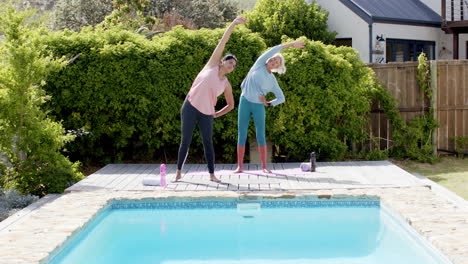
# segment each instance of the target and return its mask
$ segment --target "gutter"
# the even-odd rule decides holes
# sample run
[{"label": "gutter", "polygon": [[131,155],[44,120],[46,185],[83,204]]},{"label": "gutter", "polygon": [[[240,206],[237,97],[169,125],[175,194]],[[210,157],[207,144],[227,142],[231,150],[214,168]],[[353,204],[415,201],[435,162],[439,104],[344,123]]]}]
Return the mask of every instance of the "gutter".
[{"label": "gutter", "polygon": [[372,20],[369,24],[369,63],[373,63],[373,54],[372,50],[373,42],[373,24]]}]

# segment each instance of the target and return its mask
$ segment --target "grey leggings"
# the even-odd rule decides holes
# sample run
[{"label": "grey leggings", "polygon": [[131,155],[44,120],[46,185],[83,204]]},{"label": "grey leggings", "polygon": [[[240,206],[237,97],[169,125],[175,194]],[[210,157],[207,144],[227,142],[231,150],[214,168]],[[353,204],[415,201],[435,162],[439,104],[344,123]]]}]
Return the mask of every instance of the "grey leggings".
[{"label": "grey leggings", "polygon": [[181,170],[183,165],[184,164],[188,154],[188,150],[192,139],[194,129],[197,122],[201,133],[204,149],[205,154],[205,158],[208,164],[209,173],[214,173],[214,151],[212,138],[213,130],[213,115],[206,115],[202,113],[192,106],[188,100],[186,99],[183,104],[181,110],[181,142],[178,154],[178,169]]}]

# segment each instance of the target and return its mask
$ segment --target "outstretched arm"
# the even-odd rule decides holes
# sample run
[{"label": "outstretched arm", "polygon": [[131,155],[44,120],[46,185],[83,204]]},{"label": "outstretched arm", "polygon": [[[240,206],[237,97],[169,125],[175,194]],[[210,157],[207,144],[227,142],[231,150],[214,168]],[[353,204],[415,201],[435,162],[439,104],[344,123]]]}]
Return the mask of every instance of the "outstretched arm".
[{"label": "outstretched arm", "polygon": [[239,16],[228,26],[217,46],[213,52],[209,60],[205,66],[206,67],[212,67],[218,65],[223,53],[226,44],[229,39],[234,28],[237,24],[242,24],[246,23],[247,19]]},{"label": "outstretched arm", "polygon": [[271,48],[267,51],[262,54],[256,61],[252,67],[252,69],[255,69],[259,67],[264,65],[268,59],[274,55],[276,53],[281,51],[281,50],[289,48],[289,47],[302,48],[306,45],[303,41],[295,41],[293,42],[278,45]]},{"label": "outstretched arm", "polygon": [[293,41],[295,42],[291,42],[283,44],[282,45],[283,49],[286,49],[290,47],[299,48],[304,48],[305,44],[304,41]]}]

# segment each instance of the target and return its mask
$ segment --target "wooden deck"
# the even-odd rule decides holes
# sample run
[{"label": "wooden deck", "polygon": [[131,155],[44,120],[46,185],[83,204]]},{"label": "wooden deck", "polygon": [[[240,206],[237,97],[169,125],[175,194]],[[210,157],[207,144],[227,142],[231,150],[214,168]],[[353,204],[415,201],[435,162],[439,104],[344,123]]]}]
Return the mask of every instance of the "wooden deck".
[{"label": "wooden deck", "polygon": [[[167,180],[168,184],[165,190],[183,191],[212,190],[247,191],[274,191],[297,190],[338,189],[393,187],[422,186],[422,182],[412,175],[388,161],[363,161],[361,162],[317,162],[317,172],[303,172],[300,168],[300,163],[276,163],[268,164],[268,168],[273,172],[266,174],[260,171],[260,164],[245,164],[245,172],[238,174],[231,172],[236,168],[236,164],[216,164],[215,169],[215,174],[223,183],[210,182],[206,164],[186,164],[183,169],[182,181],[175,183],[170,183],[175,177],[176,164],[167,164]],[[65,192],[80,191],[89,191],[106,189],[116,191],[150,191],[164,189],[158,186],[146,186],[142,185],[142,179],[148,177],[159,177],[159,164],[109,164],[83,180],[68,188]]]}]

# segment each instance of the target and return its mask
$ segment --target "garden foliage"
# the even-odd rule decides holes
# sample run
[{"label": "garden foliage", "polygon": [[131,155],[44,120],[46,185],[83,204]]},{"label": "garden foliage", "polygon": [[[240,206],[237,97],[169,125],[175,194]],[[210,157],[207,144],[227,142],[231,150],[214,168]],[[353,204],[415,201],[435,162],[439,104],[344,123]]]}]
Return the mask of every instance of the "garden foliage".
[{"label": "garden foliage", "polygon": [[[370,97],[381,106],[386,115],[390,123],[390,127],[392,135],[392,144],[387,154],[395,158],[409,158],[424,162],[434,163],[437,159],[433,152],[433,146],[432,137],[434,130],[438,127],[438,123],[434,116],[434,110],[431,105],[428,111],[405,123],[397,109],[398,103],[381,84],[375,81],[375,85],[370,91]],[[430,68],[424,53],[421,53],[418,59],[419,62],[417,76],[418,84],[423,93],[422,101],[432,98],[432,91],[430,87],[431,80],[430,77]]]},{"label": "garden foliage", "polygon": [[123,25],[128,29],[137,29],[144,26],[151,30],[161,31],[162,30],[166,31],[172,28],[174,22],[179,25],[183,25],[189,28],[215,28],[222,27],[226,21],[231,21],[236,17],[238,10],[235,5],[228,0],[114,0],[115,9],[106,19],[104,26],[109,27],[117,25]]},{"label": "garden foliage", "polygon": [[254,32],[258,32],[264,39],[266,44],[270,46],[280,44],[282,40],[283,35],[295,39],[302,36],[308,37],[308,39],[321,41],[329,45],[335,38],[337,32],[329,32],[327,23],[328,15],[327,11],[314,2],[310,4],[303,0],[258,0],[254,10],[246,15],[249,20],[246,26]]},{"label": "garden foliage", "polygon": [[144,8],[143,13],[147,16],[152,16],[160,19],[167,15],[176,15],[196,26],[198,28],[211,28],[211,29],[223,27],[225,22],[233,20],[237,15],[238,11],[235,5],[228,0],[148,0],[148,4]]},{"label": "garden foliage", "polygon": [[[17,17],[10,8],[1,17],[6,39],[1,45],[0,94],[0,133],[1,152],[7,160],[2,167],[0,181],[4,186],[17,188],[21,191],[40,195],[50,192],[59,192],[83,176],[77,172],[77,163],[72,163],[59,152],[66,146],[72,160],[79,160],[88,165],[127,161],[147,161],[170,162],[176,160],[180,139],[180,108],[193,81],[208,60],[225,29],[188,30],[179,26],[165,33],[156,35],[150,39],[121,27],[83,27],[80,32],[68,31],[47,32],[43,29],[32,31],[25,27],[26,18]],[[237,108],[241,83],[258,56],[268,48],[269,44],[290,41],[299,37],[307,43],[303,49],[290,49],[283,51],[288,71],[276,77],[286,97],[286,103],[267,109],[266,132],[277,156],[284,156],[289,161],[302,161],[307,159],[310,152],[315,150],[319,159],[338,160],[350,154],[355,143],[366,143],[370,139],[366,131],[371,102],[376,101],[381,104],[392,126],[393,145],[389,153],[372,150],[367,157],[382,158],[388,154],[398,157],[415,157],[421,161],[429,155],[430,132],[436,124],[430,119],[419,118],[406,126],[396,110],[396,101],[375,81],[373,72],[359,58],[359,54],[352,48],[326,45],[335,34],[326,32],[326,14],[315,5],[311,7],[301,6],[304,1],[260,0],[250,17],[249,25],[236,27],[224,51],[235,54],[239,61],[237,69],[227,76],[233,87],[236,109],[225,116],[215,119],[213,138],[218,161],[229,163],[234,162],[237,139]],[[188,162],[200,162],[203,156],[203,148],[197,128],[193,138]],[[306,26],[298,31],[289,31],[294,23]],[[221,95],[215,108],[220,109],[226,104]],[[284,11],[284,17],[271,12],[269,7]],[[256,135],[252,124],[249,130],[249,141]],[[265,35],[253,32],[248,27],[255,31],[264,31]],[[306,31],[310,26],[314,31]]]},{"label": "garden foliage", "polygon": [[2,221],[18,211],[22,209],[32,203],[38,200],[38,196],[31,195],[27,194],[28,195],[23,195],[19,194],[16,190],[11,189],[9,190],[4,190],[0,185],[0,221]]},{"label": "garden foliage", "polygon": [[112,0],[101,0],[97,1],[93,0],[58,0],[55,4],[51,23],[52,23],[54,29],[58,30],[67,29],[78,31],[85,26],[95,25],[103,21],[105,17],[113,11],[114,5],[112,4]]},{"label": "garden foliage", "polygon": [[82,175],[78,171],[78,163],[71,163],[61,152],[65,144],[73,139],[73,136],[66,134],[62,124],[51,120],[41,107],[50,98],[42,88],[49,72],[58,70],[64,65],[59,56],[55,58],[47,54],[44,43],[39,40],[48,32],[43,29],[30,24],[30,19],[34,13],[30,11],[18,12],[10,5],[1,5],[0,10],[0,31],[5,35],[0,44],[0,152],[2,159],[0,166],[0,184],[7,189],[13,188],[22,193],[44,195],[50,192],[61,192],[72,183],[81,179]]}]

